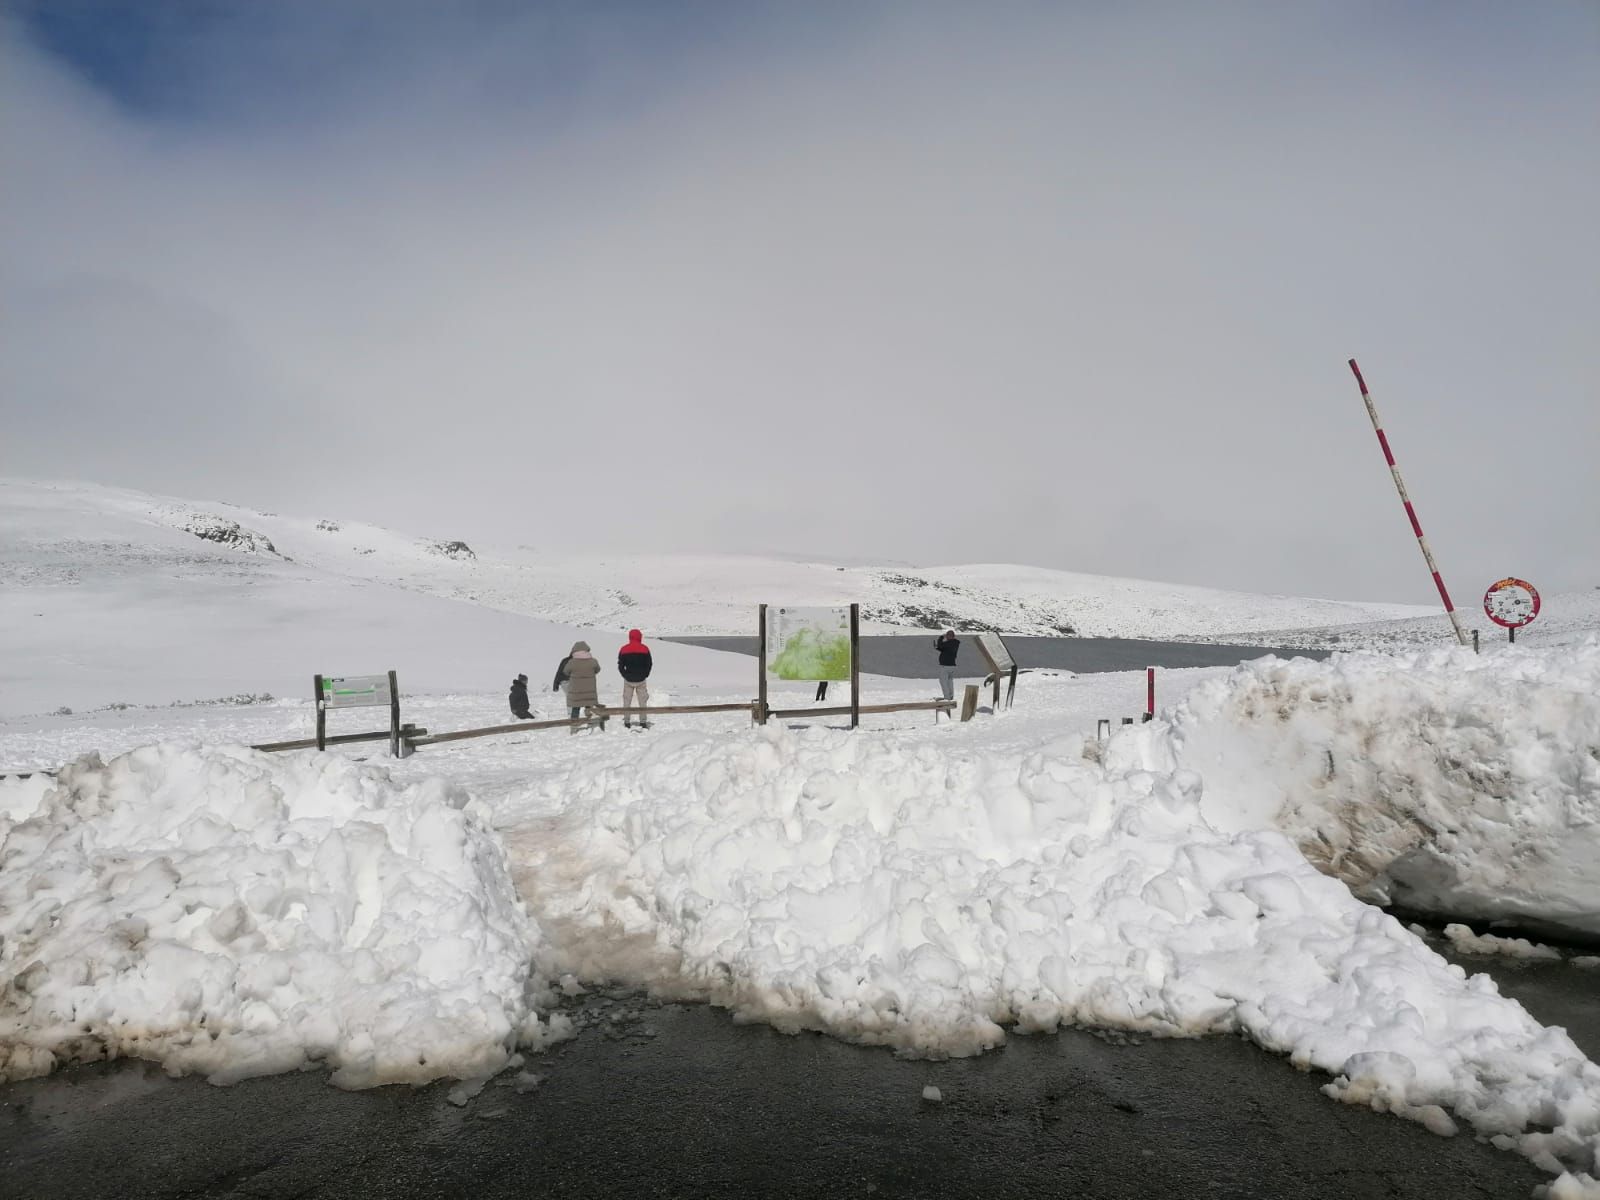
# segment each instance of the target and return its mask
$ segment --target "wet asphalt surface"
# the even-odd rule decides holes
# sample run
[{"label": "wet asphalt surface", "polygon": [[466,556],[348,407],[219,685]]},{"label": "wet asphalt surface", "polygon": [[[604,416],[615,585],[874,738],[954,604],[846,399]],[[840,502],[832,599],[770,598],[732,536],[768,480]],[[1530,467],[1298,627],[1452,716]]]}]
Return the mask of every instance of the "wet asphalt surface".
[{"label": "wet asphalt surface", "polygon": [[[585,995],[570,1011],[584,1026],[579,1037],[552,1049],[492,1081],[463,1107],[449,1103],[449,1084],[341,1093],[316,1072],[270,1077],[219,1089],[133,1061],[84,1067],[0,1088],[0,1195],[7,1198],[568,1196],[573,1197],[973,1197],[1434,1198],[1523,1198],[1548,1177],[1521,1158],[1462,1135],[1443,1139],[1397,1118],[1334,1102],[1318,1092],[1327,1076],[1306,1073],[1236,1037],[1165,1041],[1071,1030],[1011,1039],[1004,1048],[972,1059],[915,1062],[814,1034],[787,1036],[702,1005],[656,1004],[626,992]],[[1600,1057],[1599,973],[1565,964],[1474,958],[1468,969],[1487,970],[1546,1023],[1564,1024],[1592,1057]],[[921,1098],[929,1083],[942,1090],[940,1103]]]},{"label": "wet asphalt surface", "polygon": [[[1005,641],[1021,669],[1043,668],[1089,673],[1140,670],[1150,666],[1169,668],[1228,666],[1263,656],[1327,658],[1327,651],[1109,638],[1081,638],[1005,635]],[[935,633],[924,635],[881,635],[861,637],[861,670],[866,673],[899,678],[937,678],[938,668],[933,644]],[[760,646],[756,637],[694,636],[663,639],[721,650],[756,655]],[[975,678],[986,674],[986,666],[970,638],[964,638],[958,658],[962,676]]]}]

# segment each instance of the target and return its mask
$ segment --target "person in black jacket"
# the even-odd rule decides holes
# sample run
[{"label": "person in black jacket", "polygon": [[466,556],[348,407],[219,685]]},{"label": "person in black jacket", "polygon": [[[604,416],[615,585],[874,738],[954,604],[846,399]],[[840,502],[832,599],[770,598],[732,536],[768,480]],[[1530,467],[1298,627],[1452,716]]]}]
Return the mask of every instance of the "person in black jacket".
[{"label": "person in black jacket", "polygon": [[513,681],[510,687],[509,702],[511,712],[513,716],[520,720],[532,720],[528,690],[528,677],[524,674],[519,674]]},{"label": "person in black jacket", "polygon": [[[635,700],[641,708],[647,707],[649,694],[646,682],[654,665],[649,647],[643,642],[641,630],[634,629],[629,631],[627,644],[618,653],[618,670],[623,680],[622,701],[625,728],[631,728],[630,711]],[[647,729],[651,726],[647,715],[640,713],[640,727]]]},{"label": "person in black jacket", "polygon": [[934,643],[938,653],[939,675],[943,698],[947,700],[954,700],[954,682],[956,674],[956,663],[960,642],[953,630],[948,630]]}]

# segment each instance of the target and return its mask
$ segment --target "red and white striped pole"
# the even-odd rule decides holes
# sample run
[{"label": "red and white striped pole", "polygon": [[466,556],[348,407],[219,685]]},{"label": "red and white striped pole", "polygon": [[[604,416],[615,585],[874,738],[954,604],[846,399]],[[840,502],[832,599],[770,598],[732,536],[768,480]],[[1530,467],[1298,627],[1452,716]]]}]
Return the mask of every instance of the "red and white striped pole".
[{"label": "red and white striped pole", "polygon": [[1465,647],[1469,639],[1456,613],[1445,585],[1425,538],[1413,505],[1409,497],[1366,384],[1356,361],[1352,359],[1347,362],[1359,386],[1365,405],[1411,526],[1459,643]]}]

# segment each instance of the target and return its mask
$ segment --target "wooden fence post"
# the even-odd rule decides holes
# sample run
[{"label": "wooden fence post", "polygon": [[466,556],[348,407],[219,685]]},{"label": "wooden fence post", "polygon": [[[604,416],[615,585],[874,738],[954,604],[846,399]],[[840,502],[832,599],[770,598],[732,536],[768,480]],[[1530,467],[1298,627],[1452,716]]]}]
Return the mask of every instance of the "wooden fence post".
[{"label": "wooden fence post", "polygon": [[978,684],[964,685],[963,697],[960,714],[960,721],[965,722],[970,721],[975,713],[977,708],[980,689]]},{"label": "wooden fence post", "polygon": [[400,758],[400,706],[396,671],[391,669],[387,673],[390,692],[390,751],[393,758]]},{"label": "wooden fence post", "polygon": [[323,677],[320,673],[314,676],[314,685],[316,712],[316,747],[318,751],[326,751],[326,715],[323,694]]},{"label": "wooden fence post", "polygon": [[755,720],[758,725],[766,725],[768,716],[767,689],[767,652],[768,648],[767,613],[767,605],[763,603],[759,605],[758,630],[758,694]]},{"label": "wooden fence post", "polygon": [[851,603],[849,613],[851,709],[851,730],[859,727],[860,706],[859,683],[859,603]]}]

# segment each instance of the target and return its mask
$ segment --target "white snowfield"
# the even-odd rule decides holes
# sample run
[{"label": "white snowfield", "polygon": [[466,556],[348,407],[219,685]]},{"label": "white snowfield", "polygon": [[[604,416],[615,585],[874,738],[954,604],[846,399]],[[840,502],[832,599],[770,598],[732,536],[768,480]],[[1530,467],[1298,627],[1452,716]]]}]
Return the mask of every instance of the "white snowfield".
[{"label": "white snowfield", "polygon": [[[324,571],[296,558],[274,531],[273,550],[211,541],[190,531],[219,528],[182,502],[84,485],[46,485],[0,480],[0,720],[68,708],[78,713],[114,705],[165,705],[243,696],[309,697],[314,674],[367,674],[396,669],[405,693],[504,691],[514,673],[527,673],[537,689],[576,640],[621,644],[626,629],[581,629],[380,581]],[[664,642],[655,650],[664,670],[711,687],[746,680],[752,673],[737,657]],[[447,576],[458,563],[409,543],[413,560],[437,562]],[[0,756],[0,770],[18,765]]]},{"label": "white snowfield", "polygon": [[[571,643],[580,628],[617,633],[639,626],[650,636],[703,633],[752,634],[759,603],[832,604],[859,601],[866,633],[948,626],[1002,629],[1012,633],[1171,637],[1254,629],[1335,625],[1424,614],[1423,608],[1258,595],[1013,566],[874,568],[740,556],[686,555],[578,555],[422,538],[337,519],[272,515],[217,502],[198,502],[92,485],[0,478],[0,716],[123,703],[170,703],[246,693],[301,694],[310,676],[347,654],[400,670],[414,690],[482,690],[501,677],[509,659],[538,678],[521,651]],[[665,654],[697,653],[661,643]]]},{"label": "white snowfield", "polygon": [[[1483,975],[1470,977],[1309,861],[1289,836],[1250,825],[1285,808],[1314,817],[1313,772],[1257,727],[1287,704],[1335,747],[1369,742],[1383,777],[1406,775],[1395,805],[1433,796],[1454,776],[1455,742],[1398,733],[1391,752],[1367,725],[1398,719],[1398,698],[1432,685],[1430,728],[1494,733],[1472,760],[1483,773],[1516,763],[1502,820],[1532,829],[1538,845],[1591,836],[1592,674],[1600,645],[1562,659],[1530,651],[1464,663],[1446,655],[1210,670],[1173,719],[1126,729],[1102,747],[1062,723],[1073,679],[1037,680],[1042,711],[960,725],[908,724],[862,732],[680,723],[645,735],[535,736],[500,751],[482,801],[429,777],[423,757],[382,769],[325,757],[162,746],[73,769],[33,818],[0,825],[0,1007],[11,1078],[106,1054],[139,1054],[219,1080],[322,1064],[341,1085],[483,1075],[566,1031],[549,1009],[552,988],[604,981],[723,1004],[742,1017],[930,1056],[971,1054],[1066,1022],[1181,1036],[1235,1032],[1331,1076],[1329,1095],[1414,1119],[1443,1134],[1468,1128],[1561,1174],[1565,1194],[1585,1195],[1600,1168],[1600,1072],[1560,1029],[1545,1029]],[[1501,854],[1524,854],[1516,839],[1484,834],[1455,857],[1456,896],[1502,886]],[[1565,912],[1596,881],[1579,869],[1553,895]],[[1203,734],[1232,730],[1225,764],[1200,761]],[[1263,778],[1300,803],[1269,807]],[[470,778],[470,757],[432,759]],[[1524,911],[1537,904],[1537,877],[1520,888]],[[1284,678],[1306,691],[1285,701]]]}]

